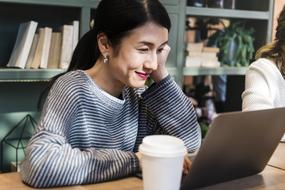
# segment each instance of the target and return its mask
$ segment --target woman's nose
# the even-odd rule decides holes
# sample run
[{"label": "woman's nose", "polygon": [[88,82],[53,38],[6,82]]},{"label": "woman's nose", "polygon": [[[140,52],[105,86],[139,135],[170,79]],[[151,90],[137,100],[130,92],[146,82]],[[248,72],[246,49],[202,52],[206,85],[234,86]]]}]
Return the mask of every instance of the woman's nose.
[{"label": "woman's nose", "polygon": [[158,57],[156,53],[153,53],[153,54],[149,56],[148,60],[145,62],[144,67],[148,69],[155,70],[157,69],[158,65]]}]

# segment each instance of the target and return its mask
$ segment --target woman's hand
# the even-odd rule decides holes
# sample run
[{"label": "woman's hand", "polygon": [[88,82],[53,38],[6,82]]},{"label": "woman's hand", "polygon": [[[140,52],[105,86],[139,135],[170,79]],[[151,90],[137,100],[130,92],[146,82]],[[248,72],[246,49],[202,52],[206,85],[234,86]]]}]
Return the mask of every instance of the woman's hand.
[{"label": "woman's hand", "polygon": [[142,170],[141,159],[142,156],[140,152],[136,152],[135,154],[139,161],[140,170]]},{"label": "woman's hand", "polygon": [[189,173],[191,166],[192,163],[187,154],[184,156],[183,170],[183,174],[186,175]]},{"label": "woman's hand", "polygon": [[171,49],[169,45],[166,44],[161,52],[157,54],[157,61],[158,65],[157,70],[153,71],[151,74],[151,78],[156,82],[158,82],[165,78],[169,74],[167,70],[166,65],[167,58]]}]

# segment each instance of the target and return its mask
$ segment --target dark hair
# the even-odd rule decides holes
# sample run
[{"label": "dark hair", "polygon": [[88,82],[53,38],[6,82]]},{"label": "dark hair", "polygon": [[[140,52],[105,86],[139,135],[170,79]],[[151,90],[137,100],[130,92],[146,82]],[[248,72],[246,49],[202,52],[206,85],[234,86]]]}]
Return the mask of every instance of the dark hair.
[{"label": "dark hair", "polygon": [[277,24],[275,37],[274,42],[267,44],[263,46],[257,51],[255,59],[256,58],[266,58],[270,59],[275,62],[283,77],[284,79],[285,77],[285,51],[284,47],[285,43],[285,6],[284,6],[281,12],[277,21]]},{"label": "dark hair", "polygon": [[94,66],[95,62],[101,55],[98,47],[97,38],[97,34],[103,33],[106,35],[111,46],[116,50],[118,50],[122,39],[129,34],[130,31],[143,25],[149,21],[151,21],[165,28],[169,31],[171,27],[170,19],[165,7],[161,4],[159,0],[101,0],[96,10],[93,28],[85,34],[79,41],[73,53],[69,67],[66,72],[60,74],[52,78],[44,92],[42,94],[38,106],[41,110],[44,101],[49,91],[56,79],[67,72],[74,70],[86,70]]}]

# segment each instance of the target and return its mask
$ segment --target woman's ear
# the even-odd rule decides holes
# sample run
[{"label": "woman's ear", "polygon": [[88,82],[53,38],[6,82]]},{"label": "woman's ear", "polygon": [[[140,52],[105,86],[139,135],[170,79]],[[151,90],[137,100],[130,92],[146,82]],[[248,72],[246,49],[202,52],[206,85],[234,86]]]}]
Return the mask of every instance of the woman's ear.
[{"label": "woman's ear", "polygon": [[107,37],[104,33],[99,33],[97,36],[97,40],[99,49],[102,55],[109,55],[111,50],[108,38]]}]

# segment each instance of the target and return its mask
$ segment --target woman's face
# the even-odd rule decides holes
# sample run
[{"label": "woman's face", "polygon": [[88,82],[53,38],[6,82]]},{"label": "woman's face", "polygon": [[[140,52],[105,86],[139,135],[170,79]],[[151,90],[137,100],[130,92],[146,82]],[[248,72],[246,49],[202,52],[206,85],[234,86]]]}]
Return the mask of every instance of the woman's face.
[{"label": "woman's face", "polygon": [[152,71],[156,70],[157,68],[160,57],[159,55],[168,41],[168,31],[167,29],[152,22],[148,22],[148,23],[131,31],[130,34],[123,38],[120,45],[117,54],[114,49],[111,52],[109,64],[114,81],[113,82],[129,86],[135,88],[143,87],[146,80]]}]

